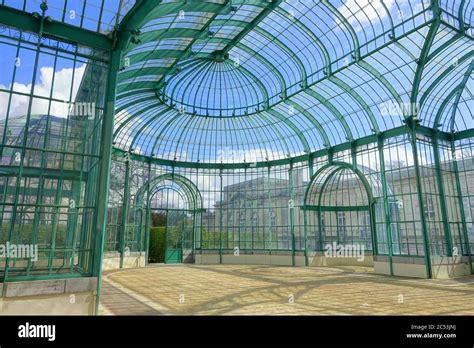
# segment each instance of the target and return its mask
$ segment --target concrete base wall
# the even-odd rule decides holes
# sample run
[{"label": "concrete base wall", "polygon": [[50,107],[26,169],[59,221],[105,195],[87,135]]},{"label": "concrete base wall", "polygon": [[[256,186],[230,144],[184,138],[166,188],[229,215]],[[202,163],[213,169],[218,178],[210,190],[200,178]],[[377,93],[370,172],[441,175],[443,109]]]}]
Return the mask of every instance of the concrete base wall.
[{"label": "concrete base wall", "polygon": [[[269,265],[292,266],[292,255],[286,255],[271,254],[261,255],[241,255],[237,256],[231,255],[222,255],[222,264],[246,264]],[[360,261],[356,258],[330,258],[319,255],[310,255],[308,258],[308,265],[316,267],[327,266],[373,266],[373,259],[372,255],[366,255],[363,260]],[[220,260],[219,255],[213,254],[198,254],[195,259],[197,264],[219,264]],[[300,255],[295,255],[295,266],[305,266],[304,256]]]},{"label": "concrete base wall", "polygon": [[[246,264],[265,265],[269,265],[292,266],[292,255],[241,255],[237,256],[231,255],[222,255],[222,264]],[[220,264],[220,259],[219,255],[211,254],[197,254],[195,257],[195,264]],[[295,266],[304,266],[304,256],[297,255],[295,258]]]},{"label": "concrete base wall", "polygon": [[16,282],[10,282],[1,284],[5,291],[5,297],[0,298],[0,315],[93,315],[95,312],[96,296],[97,278],[73,278],[69,279]]},{"label": "concrete base wall", "polygon": [[[437,279],[446,279],[466,276],[471,274],[469,263],[469,259],[466,257],[454,257],[432,256],[431,259],[431,266],[432,278]],[[392,256],[392,267],[393,275],[418,278],[427,278],[427,272],[424,258]],[[374,272],[378,274],[383,274],[390,275],[390,261],[388,256],[377,256],[377,259],[374,263]]]},{"label": "concrete base wall", "polygon": [[[137,268],[147,266],[145,261],[146,253],[144,252],[130,252],[129,255],[124,257],[123,264],[123,268]],[[103,263],[103,271],[120,269],[120,252],[108,252],[104,254]],[[192,250],[183,250],[183,263],[195,263],[194,255]]]},{"label": "concrete base wall", "polygon": [[447,257],[435,256],[431,258],[432,266],[432,270],[433,278],[442,279],[446,279],[459,277],[466,276],[471,274],[471,269],[469,263],[469,258],[460,256],[456,257]]},{"label": "concrete base wall", "polygon": [[390,264],[392,268],[392,275],[397,276],[416,278],[427,278],[427,274],[425,261],[424,257],[393,256],[390,260],[389,256],[382,255],[378,255],[374,257],[374,273],[379,274],[387,275],[391,275]]},{"label": "concrete base wall", "polygon": [[[245,264],[268,265],[293,266],[293,262],[291,253],[277,252],[273,254],[240,254],[239,256],[231,255],[222,255],[222,264]],[[373,256],[370,254],[364,256],[363,261],[356,258],[350,258],[334,257],[332,258],[326,257],[321,253],[313,252],[308,257],[308,265],[316,267],[327,266],[373,266]],[[196,264],[219,264],[220,262],[219,254],[197,254],[195,258]],[[295,266],[305,266],[305,259],[301,252],[294,257],[295,262]]]},{"label": "concrete base wall", "polygon": [[[398,263],[392,263],[392,275],[397,276],[417,278],[427,278],[426,268],[424,264],[422,265],[418,264]],[[374,273],[379,274],[387,275],[391,275],[390,268],[390,262],[380,262],[374,261]]]},{"label": "concrete base wall", "polygon": [[[130,268],[145,267],[145,252],[130,252],[128,256],[124,256],[123,264],[123,268]],[[111,270],[120,269],[120,252],[108,252],[104,254],[102,266],[104,271]]]},{"label": "concrete base wall", "polygon": [[315,255],[308,257],[308,266],[318,267],[327,266],[327,267],[348,266],[359,266],[374,267],[374,262],[372,255],[365,255],[363,259],[353,258],[342,258],[328,257]]},{"label": "concrete base wall", "polygon": [[[374,267],[374,274],[390,275],[415,278],[427,278],[427,272],[423,257],[415,257],[393,256],[391,262],[392,271],[390,268],[390,261],[388,256],[374,256],[369,254],[364,256],[363,260],[356,258],[334,258],[326,257],[320,253],[313,253],[308,256],[308,265],[314,267],[363,266],[370,267]],[[432,277],[438,279],[445,279],[471,275],[468,258],[464,257],[451,258],[445,257],[432,257]],[[262,255],[241,255],[237,256],[231,255],[222,255],[222,264],[244,264],[269,265],[292,266],[292,256],[288,254],[286,255],[273,255],[268,254]],[[197,254],[195,257],[195,264],[221,264],[219,254]],[[300,255],[295,255],[295,266],[304,266],[304,256]]]},{"label": "concrete base wall", "polygon": [[[427,273],[423,257],[393,256],[391,261],[392,267],[391,273],[389,257],[382,255],[372,256],[370,253],[365,255],[363,259],[342,257],[325,257],[322,253],[314,252],[308,255],[308,265],[314,267],[363,266],[370,267],[374,267],[374,273],[379,274],[418,278],[427,278]],[[465,276],[471,274],[468,257],[448,257],[432,256],[432,277],[438,279],[445,279]],[[292,266],[292,257],[291,253],[279,252],[272,254],[241,254],[237,256],[230,254],[226,254],[222,255],[222,264],[246,264]],[[187,251],[183,251],[183,262],[187,263],[206,264],[220,264],[220,256],[216,253],[202,254],[193,254],[191,250]],[[124,257],[123,268],[128,268],[145,267],[145,252],[132,252],[128,256]],[[120,268],[120,253],[116,252],[109,252],[104,255],[103,264],[103,271],[112,270]],[[305,266],[304,256],[300,254],[295,256],[295,266]]]}]

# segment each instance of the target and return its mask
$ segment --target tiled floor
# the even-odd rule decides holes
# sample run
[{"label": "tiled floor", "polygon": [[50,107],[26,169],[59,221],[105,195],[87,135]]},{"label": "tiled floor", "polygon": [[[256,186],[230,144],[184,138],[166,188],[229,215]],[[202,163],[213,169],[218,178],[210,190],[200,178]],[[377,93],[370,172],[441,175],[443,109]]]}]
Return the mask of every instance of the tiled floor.
[{"label": "tiled floor", "polygon": [[222,265],[211,266],[191,265],[159,265],[145,268],[124,270],[106,273],[104,277],[101,299],[101,315],[165,315],[169,314],[178,315],[397,315],[474,315],[474,276],[450,280],[427,280],[390,277],[372,274],[370,268],[331,268]]}]

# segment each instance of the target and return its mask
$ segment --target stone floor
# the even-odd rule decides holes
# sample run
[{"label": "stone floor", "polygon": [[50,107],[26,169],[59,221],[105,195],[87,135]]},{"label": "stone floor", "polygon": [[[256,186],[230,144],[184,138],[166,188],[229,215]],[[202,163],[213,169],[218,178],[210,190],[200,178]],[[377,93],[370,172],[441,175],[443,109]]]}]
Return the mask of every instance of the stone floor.
[{"label": "stone floor", "polygon": [[145,268],[115,271],[106,273],[103,279],[100,313],[104,315],[398,315],[474,315],[474,276],[449,280],[428,280],[381,276],[373,274],[370,268],[355,267],[333,268],[221,265],[210,266],[194,265],[158,265]]}]

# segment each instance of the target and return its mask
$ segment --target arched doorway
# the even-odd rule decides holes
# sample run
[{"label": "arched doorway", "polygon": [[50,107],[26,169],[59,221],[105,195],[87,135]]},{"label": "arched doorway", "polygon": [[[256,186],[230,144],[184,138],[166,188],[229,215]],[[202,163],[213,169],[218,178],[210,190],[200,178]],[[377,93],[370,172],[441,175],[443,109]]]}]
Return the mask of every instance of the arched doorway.
[{"label": "arched doorway", "polygon": [[190,180],[183,176],[175,174],[164,174],[151,179],[136,195],[136,213],[140,222],[140,229],[145,231],[146,240],[147,262],[158,263],[177,263],[194,261],[194,250],[200,245],[201,227],[202,198],[198,189]]},{"label": "arched doorway", "polygon": [[336,162],[322,167],[312,178],[305,195],[304,204],[306,243],[306,252],[316,252],[325,257],[338,258],[345,258],[350,262],[356,260],[365,260],[365,256],[377,254],[376,217],[377,213],[376,200],[373,190],[378,191],[378,185],[372,184],[373,180],[360,170],[347,163]]}]

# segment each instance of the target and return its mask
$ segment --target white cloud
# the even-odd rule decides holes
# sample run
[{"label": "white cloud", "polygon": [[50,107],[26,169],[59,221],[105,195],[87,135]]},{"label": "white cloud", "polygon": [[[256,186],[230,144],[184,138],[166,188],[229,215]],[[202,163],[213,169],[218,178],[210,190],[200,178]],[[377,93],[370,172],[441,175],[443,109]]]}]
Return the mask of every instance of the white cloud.
[{"label": "white cloud", "polygon": [[[40,68],[40,82],[34,86],[34,94],[38,96],[49,97],[52,86],[53,88],[53,98],[67,102],[70,100],[71,87],[72,89],[72,96],[71,100],[74,101],[76,96],[87,65],[84,64],[77,68],[66,68],[56,71],[51,67],[44,67]],[[9,117],[21,116],[25,115],[28,109],[28,98],[20,96],[14,95],[10,108],[10,112]],[[51,107],[50,114],[56,116],[63,117],[67,117],[68,104],[63,102],[52,102]],[[48,100],[42,99],[35,99],[32,108],[31,114],[46,114],[48,110]],[[23,84],[15,82],[12,86],[8,86],[0,85],[0,89],[12,90],[18,92],[30,94],[31,90],[32,84]],[[8,102],[8,93],[0,93],[0,119],[4,119]],[[53,75],[54,77],[54,87],[53,84]],[[74,86],[73,83],[73,76],[74,78]]]},{"label": "white cloud", "polygon": [[[356,31],[360,31],[364,29],[364,27],[372,24],[372,22],[377,22],[384,19],[388,14],[383,5],[385,5],[390,12],[396,0],[345,0],[343,4],[338,9],[341,14],[347,19],[349,23]],[[337,23],[340,27],[341,23],[340,20],[336,20]]]}]

